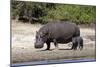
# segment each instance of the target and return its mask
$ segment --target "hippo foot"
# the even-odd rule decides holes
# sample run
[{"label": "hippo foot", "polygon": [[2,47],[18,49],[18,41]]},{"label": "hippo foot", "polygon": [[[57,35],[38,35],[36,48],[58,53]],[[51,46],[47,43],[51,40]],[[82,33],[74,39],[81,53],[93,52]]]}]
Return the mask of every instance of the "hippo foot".
[{"label": "hippo foot", "polygon": [[70,50],[73,50],[75,48],[70,48]]},{"label": "hippo foot", "polygon": [[78,50],[75,48],[71,48],[71,50]]},{"label": "hippo foot", "polygon": [[74,49],[72,50],[76,50],[78,49]]},{"label": "hippo foot", "polygon": [[44,50],[51,50],[47,48],[47,49]]},{"label": "hippo foot", "polygon": [[80,51],[84,49],[82,48],[79,49]]}]

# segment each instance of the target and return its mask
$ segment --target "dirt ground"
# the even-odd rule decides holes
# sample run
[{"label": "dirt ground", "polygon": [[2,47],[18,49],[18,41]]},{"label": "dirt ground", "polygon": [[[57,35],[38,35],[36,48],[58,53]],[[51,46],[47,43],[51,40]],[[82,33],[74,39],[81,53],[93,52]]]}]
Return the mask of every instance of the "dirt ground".
[{"label": "dirt ground", "polygon": [[39,24],[32,24],[17,22],[13,20],[11,24],[12,25],[11,29],[12,27],[12,37],[11,52],[11,59],[12,61],[10,62],[14,63],[25,62],[31,61],[46,60],[55,60],[59,59],[57,60],[64,59],[75,59],[90,58],[95,58],[95,46],[96,48],[95,43],[95,27],[93,28],[87,27],[89,28],[85,27],[81,27],[80,25],[81,36],[83,37],[84,43],[84,49],[80,51],[81,50],[68,50],[72,47],[71,46],[70,44],[72,43],[66,44],[59,44],[59,49],[57,50],[55,50],[55,48],[52,42],[51,46],[50,51],[45,51],[46,47],[47,47],[45,43],[44,46],[42,49],[35,49],[34,47],[35,37],[36,31],[37,31],[43,26]]}]

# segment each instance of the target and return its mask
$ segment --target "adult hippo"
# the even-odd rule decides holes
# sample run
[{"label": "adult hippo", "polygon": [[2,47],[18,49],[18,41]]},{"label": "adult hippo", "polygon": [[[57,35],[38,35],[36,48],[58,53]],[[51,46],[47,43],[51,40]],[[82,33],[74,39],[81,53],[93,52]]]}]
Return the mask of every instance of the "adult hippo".
[{"label": "adult hippo", "polygon": [[[49,50],[50,48],[50,43],[53,42],[56,48],[58,47],[58,43],[63,43],[61,44],[66,43],[72,42],[72,38],[75,37],[80,36],[80,31],[79,27],[75,24],[70,22],[52,22],[48,23],[41,28],[40,28],[38,32],[36,32],[36,37],[35,48],[42,48],[44,45],[45,42],[47,45],[47,49],[45,50]],[[72,47],[71,49],[73,49]]]}]

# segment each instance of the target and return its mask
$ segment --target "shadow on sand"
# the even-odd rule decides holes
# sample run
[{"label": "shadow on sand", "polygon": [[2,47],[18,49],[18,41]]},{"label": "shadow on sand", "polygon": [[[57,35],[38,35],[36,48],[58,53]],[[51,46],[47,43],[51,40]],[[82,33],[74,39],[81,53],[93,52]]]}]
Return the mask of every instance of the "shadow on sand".
[{"label": "shadow on sand", "polygon": [[65,49],[60,49],[62,48],[58,49],[52,49],[48,50],[44,49],[43,50],[39,50],[36,52],[45,51],[49,51],[60,50],[73,50],[69,48]]}]

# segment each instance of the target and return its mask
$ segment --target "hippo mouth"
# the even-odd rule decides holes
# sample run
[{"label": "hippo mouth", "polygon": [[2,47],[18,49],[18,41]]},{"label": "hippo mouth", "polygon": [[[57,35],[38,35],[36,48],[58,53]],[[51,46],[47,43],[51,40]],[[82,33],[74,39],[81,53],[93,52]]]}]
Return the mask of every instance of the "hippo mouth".
[{"label": "hippo mouth", "polygon": [[43,48],[43,45],[35,45],[34,47],[37,49]]}]

